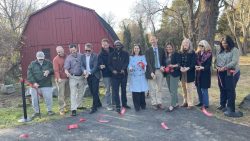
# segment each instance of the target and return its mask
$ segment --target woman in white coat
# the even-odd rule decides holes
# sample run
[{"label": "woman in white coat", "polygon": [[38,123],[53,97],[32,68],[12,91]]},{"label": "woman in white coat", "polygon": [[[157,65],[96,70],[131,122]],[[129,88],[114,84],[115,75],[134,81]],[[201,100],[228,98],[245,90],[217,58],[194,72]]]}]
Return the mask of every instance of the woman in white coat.
[{"label": "woman in white coat", "polygon": [[132,51],[132,55],[130,57],[129,64],[128,68],[129,68],[130,81],[129,82],[129,88],[132,93],[133,102],[135,110],[138,111],[141,109],[145,109],[146,107],[145,96],[145,92],[148,91],[148,86],[147,81],[145,76],[146,66],[147,65],[146,61],[145,56],[141,54],[141,50],[139,45],[137,44],[135,44]]}]

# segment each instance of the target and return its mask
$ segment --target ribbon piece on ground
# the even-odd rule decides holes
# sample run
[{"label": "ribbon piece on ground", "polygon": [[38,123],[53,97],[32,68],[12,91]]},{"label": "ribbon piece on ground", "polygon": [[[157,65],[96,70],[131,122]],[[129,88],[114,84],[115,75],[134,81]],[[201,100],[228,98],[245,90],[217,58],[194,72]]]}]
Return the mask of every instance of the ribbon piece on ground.
[{"label": "ribbon piece on ground", "polygon": [[67,126],[68,130],[73,129],[75,129],[79,128],[78,124],[72,124]]},{"label": "ribbon piece on ground", "polygon": [[162,128],[168,130],[170,130],[170,128],[168,128],[167,124],[164,122],[162,122],[161,125]]},{"label": "ribbon piece on ground", "polygon": [[79,122],[84,122],[88,119],[82,118],[81,118],[80,117]]},{"label": "ribbon piece on ground", "polygon": [[30,136],[27,134],[22,134],[18,137],[21,138],[28,138]]},{"label": "ribbon piece on ground", "polygon": [[106,115],[101,114],[98,118],[98,122],[102,123],[106,123],[110,122],[110,120],[106,120],[102,118],[106,116]]}]

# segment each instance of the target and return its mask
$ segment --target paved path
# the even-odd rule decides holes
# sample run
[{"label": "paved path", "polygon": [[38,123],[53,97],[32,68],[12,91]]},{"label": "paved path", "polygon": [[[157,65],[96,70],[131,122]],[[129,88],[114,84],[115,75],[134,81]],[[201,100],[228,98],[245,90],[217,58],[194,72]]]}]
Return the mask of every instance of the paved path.
[{"label": "paved path", "polygon": [[[99,109],[97,113],[90,115],[87,111],[81,113],[76,117],[65,117],[64,119],[53,121],[46,123],[41,123],[25,126],[21,126],[9,129],[0,129],[0,141],[32,140],[37,141],[110,141],[249,141],[250,137],[250,127],[235,124],[212,117],[207,117],[201,113],[198,109],[192,110],[188,110],[181,108],[175,111],[168,113],[161,111],[153,111],[150,106],[145,110],[136,113],[133,109],[127,111],[123,117],[119,116],[116,112],[108,111],[103,108]],[[77,123],[81,117],[86,118],[87,122],[79,123],[79,129],[67,130],[67,125]],[[112,121],[109,123],[100,123],[96,120],[100,114],[105,114],[108,116],[105,118]],[[19,134],[28,133],[30,137],[27,139],[19,139]],[[171,130],[165,130],[160,126],[161,122],[166,122],[168,126]],[[129,94],[129,103],[132,108],[131,97]],[[148,106],[150,102],[148,98],[147,100]],[[169,99],[167,96],[165,100]]]}]

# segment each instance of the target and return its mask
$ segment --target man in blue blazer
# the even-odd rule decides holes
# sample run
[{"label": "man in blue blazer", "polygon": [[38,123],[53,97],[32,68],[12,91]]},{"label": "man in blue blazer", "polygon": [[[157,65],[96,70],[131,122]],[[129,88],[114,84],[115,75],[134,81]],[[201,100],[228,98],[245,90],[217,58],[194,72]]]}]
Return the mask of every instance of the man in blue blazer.
[{"label": "man in blue blazer", "polygon": [[102,105],[99,98],[99,86],[100,72],[98,66],[98,58],[97,54],[93,53],[93,47],[91,43],[86,43],[85,46],[85,52],[82,57],[81,61],[82,65],[81,65],[84,77],[87,79],[88,85],[91,93],[93,97],[93,102],[92,107],[90,113],[91,114],[95,113],[97,110],[97,108],[102,107]]}]

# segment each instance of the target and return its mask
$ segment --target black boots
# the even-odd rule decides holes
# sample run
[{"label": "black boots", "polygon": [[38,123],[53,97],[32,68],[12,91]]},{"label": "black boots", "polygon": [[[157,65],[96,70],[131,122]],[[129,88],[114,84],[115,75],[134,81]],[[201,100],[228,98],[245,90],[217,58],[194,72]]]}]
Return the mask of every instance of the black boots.
[{"label": "black boots", "polygon": [[224,113],[225,116],[230,117],[235,117],[236,118],[244,116],[243,115],[243,113],[239,111],[236,112],[231,110],[231,108],[227,107],[227,109]]}]

